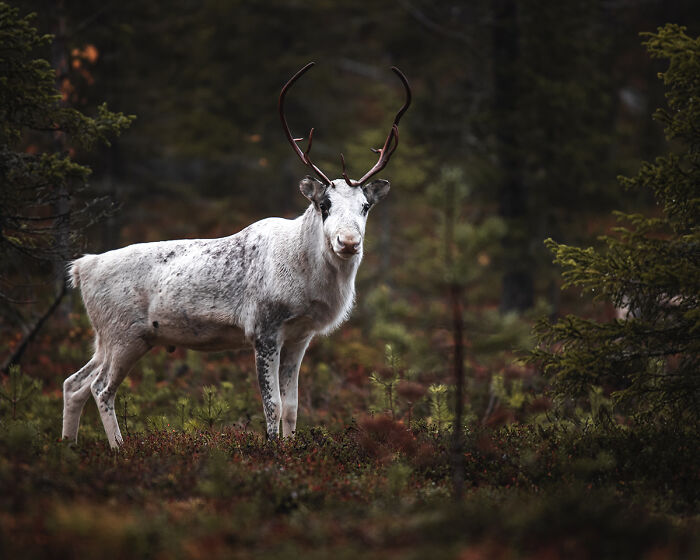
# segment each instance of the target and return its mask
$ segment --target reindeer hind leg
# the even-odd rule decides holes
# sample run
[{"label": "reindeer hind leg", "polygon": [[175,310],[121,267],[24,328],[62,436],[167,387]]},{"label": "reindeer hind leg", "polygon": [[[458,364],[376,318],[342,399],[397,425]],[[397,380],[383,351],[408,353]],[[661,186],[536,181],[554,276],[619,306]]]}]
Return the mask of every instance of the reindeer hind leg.
[{"label": "reindeer hind leg", "polygon": [[93,380],[99,373],[103,363],[104,356],[97,342],[96,349],[91,359],[79,370],[67,378],[63,384],[63,395],[64,399],[63,416],[62,438],[76,442],[79,428],[81,414],[85,404],[91,393],[90,387]]},{"label": "reindeer hind leg", "polygon": [[118,424],[115,411],[115,400],[117,389],[133,366],[147,351],[149,347],[146,342],[141,339],[136,339],[131,342],[117,346],[111,349],[102,369],[92,382],[90,388],[94,397],[111,447],[116,448],[123,442],[122,437]]}]

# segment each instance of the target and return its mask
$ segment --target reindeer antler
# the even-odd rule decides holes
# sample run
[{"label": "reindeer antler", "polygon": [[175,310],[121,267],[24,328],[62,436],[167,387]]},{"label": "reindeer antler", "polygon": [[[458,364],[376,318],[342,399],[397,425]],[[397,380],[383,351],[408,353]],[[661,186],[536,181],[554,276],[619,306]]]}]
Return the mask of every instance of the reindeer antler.
[{"label": "reindeer antler", "polygon": [[412,98],[410,87],[406,77],[396,66],[390,68],[400,79],[404,87],[406,94],[406,100],[404,104],[397,114],[384,144],[382,148],[378,149],[371,148],[372,151],[379,154],[379,158],[377,162],[362,178],[357,181],[350,179],[347,173],[345,162],[343,155],[341,153],[341,160],[343,168],[343,177],[348,185],[355,187],[363,184],[371,177],[383,169],[398,146],[399,137],[398,126],[400,119],[410,106]]},{"label": "reindeer antler", "polygon": [[326,186],[331,185],[331,180],[311,161],[309,155],[312,144],[314,128],[311,128],[308,138],[308,142],[306,150],[302,151],[297,144],[305,138],[294,138],[290,131],[284,112],[284,102],[287,91],[299,78],[316,63],[310,62],[298,71],[285,85],[281,91],[279,99],[279,113],[285,133],[290,143],[303,163],[311,168]]},{"label": "reindeer antler", "polygon": [[[399,139],[398,125],[401,118],[410,106],[412,97],[410,87],[404,74],[395,66],[390,69],[400,78],[406,93],[406,101],[397,114],[384,144],[382,148],[378,149],[371,148],[372,151],[379,154],[379,158],[376,164],[358,181],[350,179],[347,172],[343,154],[340,155],[343,168],[342,175],[348,185],[355,187],[360,186],[386,166],[391,156],[397,148]],[[333,182],[312,162],[309,156],[313,139],[314,128],[310,129],[306,150],[302,151],[297,144],[305,138],[294,138],[290,131],[284,112],[284,102],[287,91],[297,80],[316,63],[310,62],[298,71],[282,88],[279,99],[279,113],[285,133],[294,150],[305,165],[309,166],[326,186]]]}]

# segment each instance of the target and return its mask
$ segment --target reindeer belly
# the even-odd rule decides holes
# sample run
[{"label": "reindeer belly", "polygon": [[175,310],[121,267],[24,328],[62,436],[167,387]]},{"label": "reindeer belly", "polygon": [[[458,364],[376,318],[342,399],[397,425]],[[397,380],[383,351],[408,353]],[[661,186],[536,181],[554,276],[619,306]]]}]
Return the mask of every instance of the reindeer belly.
[{"label": "reindeer belly", "polygon": [[[177,313],[171,313],[149,321],[149,332],[146,338],[151,345],[174,346],[184,347],[196,350],[215,351],[242,347],[245,342],[242,330],[237,326],[227,321],[222,317],[218,320],[212,320],[211,315],[205,318],[195,315],[190,315],[185,312]],[[152,317],[159,316],[155,313]]]},{"label": "reindeer belly", "polygon": [[148,312],[149,343],[153,345],[180,346],[200,350],[221,350],[241,346],[242,334],[232,308],[219,298],[204,290],[200,290],[195,286],[190,285],[174,292],[165,290],[151,301]]}]

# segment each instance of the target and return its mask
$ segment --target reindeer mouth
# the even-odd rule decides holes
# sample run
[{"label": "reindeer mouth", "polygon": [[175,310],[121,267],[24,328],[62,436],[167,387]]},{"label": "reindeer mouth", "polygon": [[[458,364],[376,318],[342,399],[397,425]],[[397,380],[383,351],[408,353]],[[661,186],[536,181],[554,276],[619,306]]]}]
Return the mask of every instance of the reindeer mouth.
[{"label": "reindeer mouth", "polygon": [[334,250],[335,254],[340,258],[344,260],[348,260],[351,259],[359,254],[359,251],[355,250],[344,249],[342,250]]}]

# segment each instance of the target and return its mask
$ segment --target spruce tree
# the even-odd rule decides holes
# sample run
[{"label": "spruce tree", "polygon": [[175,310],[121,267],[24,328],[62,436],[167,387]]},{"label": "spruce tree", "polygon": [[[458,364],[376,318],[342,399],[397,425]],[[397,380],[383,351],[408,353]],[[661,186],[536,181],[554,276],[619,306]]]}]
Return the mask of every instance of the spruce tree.
[{"label": "spruce tree", "polygon": [[[62,269],[65,260],[73,256],[84,227],[96,218],[90,206],[90,197],[79,199],[78,193],[86,187],[90,168],[76,162],[73,156],[101,142],[109,144],[109,138],[128,127],[133,117],[111,112],[103,104],[95,116],[88,116],[66,105],[57,86],[59,81],[65,97],[72,86],[62,74],[58,76],[50,64],[38,55],[50,47],[52,36],[39,34],[32,22],[33,16],[20,17],[19,10],[0,1],[0,311],[6,321],[4,328],[20,326],[30,336],[56,306],[64,290]],[[27,303],[40,303],[44,309],[40,317],[32,321],[27,312]],[[17,348],[3,368],[17,360]],[[59,287],[52,282],[57,274],[59,278]]]},{"label": "spruce tree", "polygon": [[594,386],[610,392],[617,411],[639,417],[654,414],[656,418],[698,421],[700,409],[700,239],[700,38],[694,39],[685,34],[683,27],[668,24],[654,33],[645,34],[645,45],[652,57],[669,60],[668,70],[659,74],[665,85],[668,108],[657,110],[653,117],[664,124],[670,152],[652,162],[643,163],[636,177],[619,179],[627,189],[649,189],[658,207],[649,215],[617,212],[619,225],[611,234],[601,238],[601,248],[564,246],[549,239],[545,242],[563,269],[564,288],[574,287],[598,300],[608,300],[624,312],[622,317],[606,323],[571,315],[553,323],[544,319],[535,327],[540,343],[530,358],[542,365],[557,397],[567,399],[585,397]]}]

